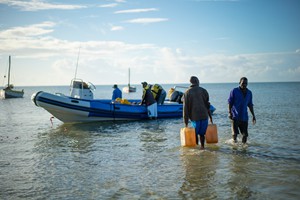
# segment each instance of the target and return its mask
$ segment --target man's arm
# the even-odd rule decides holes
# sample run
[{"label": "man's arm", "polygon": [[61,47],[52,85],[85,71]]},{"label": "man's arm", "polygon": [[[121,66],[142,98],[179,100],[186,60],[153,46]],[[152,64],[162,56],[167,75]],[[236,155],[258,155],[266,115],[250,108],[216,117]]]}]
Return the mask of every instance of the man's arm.
[{"label": "man's arm", "polygon": [[184,94],[183,95],[182,99],[183,101],[183,118],[185,126],[186,127],[188,127],[188,123],[189,119],[188,112],[187,98],[186,96],[188,95]]},{"label": "man's arm", "polygon": [[210,109],[208,109],[208,113],[210,120],[211,124],[213,124],[213,121]]},{"label": "man's arm", "polygon": [[228,107],[228,112],[229,114],[228,115],[230,119],[232,119],[232,115],[231,108],[232,110],[232,106],[229,102]]},{"label": "man's arm", "polygon": [[256,117],[255,117],[253,105],[252,105],[248,107],[250,108],[249,109],[253,117],[252,121],[254,125],[255,123],[256,125]]}]

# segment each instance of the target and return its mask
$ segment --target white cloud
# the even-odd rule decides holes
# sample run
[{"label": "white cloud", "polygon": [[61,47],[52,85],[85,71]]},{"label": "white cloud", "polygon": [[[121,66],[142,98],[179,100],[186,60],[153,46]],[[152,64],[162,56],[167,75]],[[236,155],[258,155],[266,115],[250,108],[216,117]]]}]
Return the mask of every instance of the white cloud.
[{"label": "white cloud", "polygon": [[112,8],[118,6],[118,4],[116,3],[112,3],[110,4],[106,4],[100,5],[97,7],[106,8]]},{"label": "white cloud", "polygon": [[[173,48],[144,43],[140,44],[132,44],[119,41],[87,41],[83,42],[63,40],[48,36],[53,31],[56,24],[52,22],[43,22],[43,23],[20,27],[15,27],[0,32],[0,55],[3,61],[6,56],[12,52],[15,56],[14,63],[20,62],[24,69],[18,69],[18,73],[25,77],[31,77],[34,71],[35,79],[26,78],[23,83],[18,82],[18,85],[33,85],[37,84],[42,85],[53,84],[57,85],[68,84],[74,73],[70,73],[70,69],[75,69],[78,51],[81,45],[78,76],[95,84],[113,84],[116,80],[111,77],[117,78],[120,84],[127,84],[127,71],[128,67],[132,67],[132,83],[140,83],[142,79],[149,82],[170,83],[183,83],[187,82],[190,76],[194,75],[198,76],[202,83],[213,82],[233,82],[238,80],[242,76],[247,76],[251,82],[264,81],[300,81],[300,60],[299,53],[295,52],[284,52],[257,54],[243,54],[231,55],[219,54],[199,55],[193,56],[185,52],[185,49],[179,48]],[[117,30],[122,28],[111,25],[111,29]],[[23,80],[21,77],[16,80]]]},{"label": "white cloud", "polygon": [[117,31],[124,30],[124,27],[120,26],[112,26],[111,29],[111,31]]},{"label": "white cloud", "polygon": [[138,19],[134,19],[125,21],[125,22],[130,23],[144,24],[155,23],[160,22],[167,21],[170,19],[164,18],[136,18]]},{"label": "white cloud", "polygon": [[0,31],[0,38],[6,39],[11,38],[22,37],[37,36],[42,35],[53,32],[53,29],[48,29],[55,26],[55,23],[51,22],[44,22],[40,24],[29,25],[31,26],[17,27],[13,27],[13,28],[2,31]]},{"label": "white cloud", "polygon": [[0,4],[7,4],[7,5],[19,8],[24,11],[34,11],[43,10],[56,9],[69,10],[85,8],[88,6],[80,5],[62,4],[54,4],[48,3],[38,0],[25,1],[17,0],[0,0]]},{"label": "white cloud", "polygon": [[158,9],[154,8],[147,8],[145,9],[136,9],[122,10],[114,12],[116,14],[133,13],[138,13],[147,12],[154,11],[158,11]]},{"label": "white cloud", "polygon": [[127,1],[123,0],[117,0],[113,1],[117,3],[111,3],[99,5],[98,7],[105,8],[111,8],[116,7],[120,5],[120,3],[124,3]]}]

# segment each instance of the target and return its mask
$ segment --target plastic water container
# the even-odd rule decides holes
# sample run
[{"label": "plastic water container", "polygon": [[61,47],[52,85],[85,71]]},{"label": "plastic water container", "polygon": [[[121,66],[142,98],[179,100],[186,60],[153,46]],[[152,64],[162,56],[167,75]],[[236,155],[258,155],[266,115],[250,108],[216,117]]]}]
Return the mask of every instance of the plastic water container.
[{"label": "plastic water container", "polygon": [[206,143],[218,143],[218,139],[217,126],[216,124],[209,124],[205,135],[206,141]]},{"label": "plastic water container", "polygon": [[185,146],[190,147],[196,146],[196,138],[195,129],[190,127],[184,127],[186,128],[181,128],[180,133],[181,142],[181,146]]}]

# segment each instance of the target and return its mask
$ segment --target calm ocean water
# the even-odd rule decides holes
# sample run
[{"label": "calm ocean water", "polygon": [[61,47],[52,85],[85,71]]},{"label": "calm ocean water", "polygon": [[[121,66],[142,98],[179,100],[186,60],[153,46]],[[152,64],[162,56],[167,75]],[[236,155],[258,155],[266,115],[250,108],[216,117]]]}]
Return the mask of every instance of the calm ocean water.
[{"label": "calm ocean water", "polygon": [[[231,138],[230,122],[227,116],[227,100],[230,90],[238,84],[203,84],[210,94],[211,103],[217,108],[213,118],[218,127],[219,141],[218,145],[206,145],[206,150],[202,151],[198,148],[184,148],[180,146],[180,139],[179,132],[183,125],[182,119],[170,119],[147,121],[88,123],[84,124],[64,124],[56,119],[51,124],[50,119],[51,115],[41,108],[35,106],[31,101],[31,95],[38,91],[69,93],[69,87],[24,87],[25,95],[23,99],[16,99],[0,100],[0,199],[140,199],[300,199],[300,175],[300,83],[250,83],[248,87],[252,90],[254,97],[255,110],[257,121],[256,125],[249,124],[249,139],[248,146],[232,145]],[[98,86],[94,96],[98,98],[111,98],[112,86]],[[123,94],[125,98],[140,98],[142,90],[138,85],[137,93],[129,94]],[[174,85],[163,85],[166,90]]]}]

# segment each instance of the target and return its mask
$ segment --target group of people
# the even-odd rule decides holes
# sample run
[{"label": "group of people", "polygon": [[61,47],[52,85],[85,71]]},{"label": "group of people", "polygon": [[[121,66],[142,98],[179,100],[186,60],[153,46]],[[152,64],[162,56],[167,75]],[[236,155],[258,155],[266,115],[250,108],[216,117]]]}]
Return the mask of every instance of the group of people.
[{"label": "group of people", "polygon": [[[206,89],[200,86],[199,80],[195,75],[190,78],[190,86],[184,93],[177,95],[175,101],[183,103],[183,118],[185,126],[188,127],[189,120],[191,122],[191,126],[195,128],[197,146],[199,143],[200,138],[200,148],[204,150],[205,135],[208,125],[208,118],[212,124],[213,122],[210,107],[209,95]],[[252,97],[252,92],[247,88],[248,80],[246,77],[242,77],[239,82],[239,86],[231,90],[228,100],[228,115],[231,120],[233,142],[237,142],[237,136],[240,132],[242,136],[242,142],[244,145],[247,141],[248,135],[248,107],[252,115],[252,121],[254,125],[256,122],[254,111]],[[148,116],[150,118],[157,118],[157,105],[162,105],[166,97],[166,91],[158,84],[151,85],[146,82],[142,82],[143,92],[142,100],[140,104],[147,106]],[[118,86],[114,85],[114,89],[112,97],[113,102],[117,98],[122,98],[122,93]]]},{"label": "group of people", "polygon": [[[187,127],[190,119],[191,125],[195,128],[196,136],[196,143],[199,144],[198,136],[200,139],[201,149],[204,149],[205,138],[205,134],[208,126],[208,117],[213,124],[213,122],[209,107],[210,108],[209,95],[206,89],[200,87],[199,80],[197,77],[193,76],[189,79],[191,84],[188,90],[184,93],[183,98],[183,117],[185,126]],[[233,141],[237,143],[237,136],[240,132],[242,135],[242,142],[244,145],[247,141],[248,135],[248,107],[253,117],[252,120],[253,124],[256,124],[256,120],[253,107],[252,93],[247,87],[248,83],[248,79],[246,77],[242,77],[239,83],[239,87],[234,88],[230,93],[228,100],[228,108],[229,118],[231,119],[232,127],[232,133]]]},{"label": "group of people", "polygon": [[[157,84],[152,85],[147,83],[148,82],[142,82],[143,92],[142,99],[140,104],[142,105],[146,105],[147,106],[148,116],[149,118],[153,119],[157,118],[157,105],[163,105],[166,98],[166,92],[161,85]],[[114,89],[112,95],[112,101],[114,101],[119,98],[122,99],[122,92],[118,87],[116,83],[113,87]]]},{"label": "group of people", "polygon": [[151,85],[146,82],[142,82],[143,92],[142,98],[141,105],[147,105],[148,117],[152,119],[156,119],[157,117],[157,105],[163,105],[166,97],[166,92],[162,87],[161,85],[157,84]]}]

